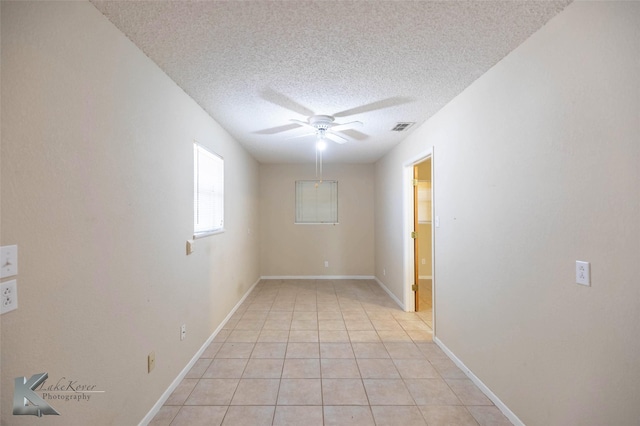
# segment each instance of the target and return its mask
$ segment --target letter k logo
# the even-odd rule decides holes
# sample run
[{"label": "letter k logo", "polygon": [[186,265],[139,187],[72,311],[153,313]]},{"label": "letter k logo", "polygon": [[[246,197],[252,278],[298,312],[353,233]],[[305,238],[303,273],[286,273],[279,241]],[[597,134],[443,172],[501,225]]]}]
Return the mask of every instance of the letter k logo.
[{"label": "letter k logo", "polygon": [[40,417],[43,415],[59,415],[59,413],[43,400],[34,390],[49,377],[47,373],[33,374],[27,382],[26,377],[21,377],[15,378],[13,413],[15,415],[34,415]]}]

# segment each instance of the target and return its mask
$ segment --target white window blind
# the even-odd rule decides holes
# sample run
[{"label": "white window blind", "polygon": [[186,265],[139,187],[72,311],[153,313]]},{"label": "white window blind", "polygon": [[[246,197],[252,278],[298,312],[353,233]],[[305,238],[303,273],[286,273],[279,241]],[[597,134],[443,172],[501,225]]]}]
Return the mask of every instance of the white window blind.
[{"label": "white window blind", "polygon": [[224,160],[219,156],[212,153],[198,144],[194,142],[194,237],[202,237],[217,232],[222,231],[224,226]]},{"label": "white window blind", "polygon": [[338,181],[296,181],[296,214],[295,223],[304,224],[333,224],[338,223]]}]

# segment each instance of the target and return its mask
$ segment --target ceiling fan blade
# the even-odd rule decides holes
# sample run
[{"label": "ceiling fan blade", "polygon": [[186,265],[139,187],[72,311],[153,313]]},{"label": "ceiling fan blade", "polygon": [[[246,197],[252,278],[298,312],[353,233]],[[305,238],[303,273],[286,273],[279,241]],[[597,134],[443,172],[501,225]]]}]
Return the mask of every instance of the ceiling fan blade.
[{"label": "ceiling fan blade", "polygon": [[413,102],[416,100],[413,98],[398,96],[396,96],[367,104],[347,110],[343,111],[333,114],[334,117],[344,117],[378,110],[401,105],[404,104]]},{"label": "ceiling fan blade", "polygon": [[343,131],[340,132],[343,134],[355,140],[361,141],[366,139],[370,136],[366,134],[354,129],[347,129]]},{"label": "ceiling fan blade", "polygon": [[312,133],[307,133],[300,135],[289,137],[285,139],[287,140],[296,139],[311,136],[316,136],[316,133],[314,132]]},{"label": "ceiling fan blade", "polygon": [[266,88],[259,93],[262,99],[303,116],[310,116],[314,115],[314,112],[283,94],[276,91],[270,88]]},{"label": "ceiling fan blade", "polygon": [[358,121],[351,121],[353,122],[342,123],[332,126],[329,128],[333,131],[340,131],[351,128],[355,126],[362,126],[363,124],[362,122]]},{"label": "ceiling fan blade", "polygon": [[295,129],[300,127],[300,125],[296,123],[292,123],[290,124],[284,125],[261,130],[253,132],[255,134],[266,135],[270,135],[279,133]]},{"label": "ceiling fan blade", "polygon": [[307,122],[295,119],[291,119],[290,121],[294,123],[296,123],[303,126],[308,127],[312,129],[317,130],[314,126]]},{"label": "ceiling fan blade", "polygon": [[325,137],[339,144],[343,144],[347,142],[349,140],[335,133],[330,132],[326,132],[325,135]]}]

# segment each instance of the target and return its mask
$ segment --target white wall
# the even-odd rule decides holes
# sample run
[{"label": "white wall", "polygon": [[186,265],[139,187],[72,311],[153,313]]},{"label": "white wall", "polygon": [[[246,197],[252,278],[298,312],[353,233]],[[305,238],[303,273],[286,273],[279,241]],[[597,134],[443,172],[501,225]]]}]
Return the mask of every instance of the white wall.
[{"label": "white wall", "polygon": [[[262,276],[372,276],[374,272],[374,248],[373,223],[374,167],[370,164],[324,164],[323,179],[338,181],[338,225],[309,225],[295,224],[295,180],[315,180],[315,164],[286,165],[282,164],[262,164],[260,168],[260,202],[261,208],[260,263]],[[329,268],[323,267],[326,259],[329,263]]]},{"label": "white wall", "polygon": [[[61,425],[100,424],[129,425],[138,423],[247,290],[259,277],[258,248],[258,164],[219,126],[100,13],[89,2],[2,2],[2,46],[1,245],[19,245],[18,310],[2,316],[2,424],[36,424]],[[193,163],[192,144],[194,138],[226,158],[226,233],[196,241],[196,252],[186,257],[185,243],[193,234]],[[61,415],[42,418],[12,415],[13,378],[47,371],[52,384],[63,377],[95,386],[106,393],[93,396],[89,402],[50,401]],[[156,369],[147,375],[147,353],[156,353]],[[179,327],[187,324],[187,339],[180,342]]]},{"label": "white wall", "polygon": [[[402,262],[393,255],[402,251],[401,183],[403,163],[434,146],[434,183],[436,215],[440,216],[440,227],[435,230],[436,335],[527,425],[636,425],[640,416],[640,367],[637,360],[640,352],[640,288],[635,272],[640,256],[640,141],[640,2],[575,2],[472,85],[376,165],[376,276],[386,265],[388,286],[398,297],[402,297]],[[591,261],[592,287],[575,285],[575,260]]]}]

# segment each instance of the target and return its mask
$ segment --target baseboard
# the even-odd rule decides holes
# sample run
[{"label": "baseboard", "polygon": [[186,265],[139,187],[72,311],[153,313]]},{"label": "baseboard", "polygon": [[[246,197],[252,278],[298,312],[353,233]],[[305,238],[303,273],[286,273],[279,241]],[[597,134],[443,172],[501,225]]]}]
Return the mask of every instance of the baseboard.
[{"label": "baseboard", "polygon": [[142,420],[139,424],[139,426],[148,425],[155,416],[172,393],[177,387],[217,335],[223,328],[232,316],[242,304],[258,283],[260,282],[261,278],[259,278],[247,291],[207,340],[174,380],[152,408]]},{"label": "baseboard", "polygon": [[303,280],[308,279],[324,279],[328,280],[347,279],[354,279],[359,280],[370,279],[374,279],[374,276],[368,275],[328,275],[312,276],[314,275],[297,276],[291,275],[293,276],[263,276],[260,278],[265,280],[282,279],[299,279]]},{"label": "baseboard", "polygon": [[511,422],[514,426],[525,426],[523,422],[476,376],[439,338],[434,336],[433,340],[445,353],[464,373],[494,404]]},{"label": "baseboard", "polygon": [[378,284],[392,299],[403,311],[406,311],[406,308],[404,304],[389,290],[385,284],[376,277],[374,277],[375,280]]}]

